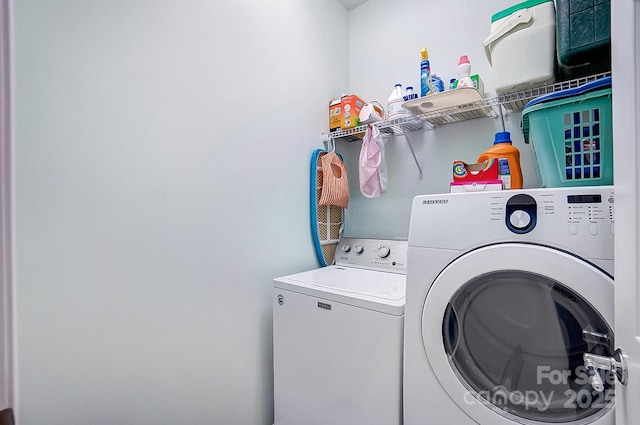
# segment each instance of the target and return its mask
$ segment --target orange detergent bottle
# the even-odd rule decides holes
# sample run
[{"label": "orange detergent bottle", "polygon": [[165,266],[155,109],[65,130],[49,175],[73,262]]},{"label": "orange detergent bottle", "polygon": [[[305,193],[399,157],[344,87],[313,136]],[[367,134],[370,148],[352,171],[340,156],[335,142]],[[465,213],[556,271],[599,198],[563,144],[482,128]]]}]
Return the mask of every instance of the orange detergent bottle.
[{"label": "orange detergent bottle", "polygon": [[496,133],[494,143],[492,147],[488,149],[479,156],[477,162],[479,163],[491,158],[495,158],[498,162],[499,170],[499,177],[503,182],[503,189],[519,189],[523,188],[523,179],[520,164],[520,153],[518,149],[511,144],[510,133],[505,131]]}]

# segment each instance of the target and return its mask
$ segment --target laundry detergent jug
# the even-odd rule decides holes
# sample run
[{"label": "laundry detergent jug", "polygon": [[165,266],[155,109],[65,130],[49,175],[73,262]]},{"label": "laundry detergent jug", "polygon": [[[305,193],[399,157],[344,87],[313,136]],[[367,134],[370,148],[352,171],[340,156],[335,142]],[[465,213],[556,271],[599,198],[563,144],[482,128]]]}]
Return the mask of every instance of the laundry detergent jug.
[{"label": "laundry detergent jug", "polygon": [[499,173],[498,177],[503,183],[503,189],[519,189],[523,188],[523,179],[520,164],[520,152],[512,143],[510,137],[510,133],[505,131],[496,133],[494,142],[492,147],[488,149],[479,156],[477,162],[480,163],[492,158],[494,158],[498,161]]}]

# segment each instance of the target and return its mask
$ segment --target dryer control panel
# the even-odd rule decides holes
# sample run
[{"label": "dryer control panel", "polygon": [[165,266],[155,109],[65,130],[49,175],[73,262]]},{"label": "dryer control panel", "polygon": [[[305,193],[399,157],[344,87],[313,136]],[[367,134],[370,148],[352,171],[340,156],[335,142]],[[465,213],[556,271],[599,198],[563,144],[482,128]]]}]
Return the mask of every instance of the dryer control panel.
[{"label": "dryer control panel", "polygon": [[[540,213],[548,215],[555,215],[562,211],[565,215],[566,225],[564,231],[573,236],[580,234],[594,236],[604,232],[613,236],[614,232],[614,198],[613,193],[595,191],[584,193],[567,192],[563,197],[549,196],[540,196],[544,207]],[[536,225],[538,213],[538,206],[535,198],[522,192],[507,199],[505,206],[505,223],[507,228],[514,233],[520,234],[532,231]],[[560,216],[558,223],[562,223],[564,217]]]},{"label": "dryer control panel", "polygon": [[409,235],[409,245],[465,251],[481,246],[504,242],[523,242],[536,243],[560,248],[588,259],[613,260],[614,230],[614,191],[612,186],[549,188],[432,195],[422,195],[414,198]]},{"label": "dryer control panel", "polygon": [[614,201],[613,194],[597,194],[567,195],[567,203],[568,207],[567,216],[568,232],[572,235],[577,235],[581,231],[592,236],[596,236],[601,232],[614,234]]},{"label": "dryer control panel", "polygon": [[339,265],[406,274],[407,254],[407,241],[402,239],[393,240],[381,239],[355,238],[343,237],[340,241],[336,250],[334,260],[335,265]]}]

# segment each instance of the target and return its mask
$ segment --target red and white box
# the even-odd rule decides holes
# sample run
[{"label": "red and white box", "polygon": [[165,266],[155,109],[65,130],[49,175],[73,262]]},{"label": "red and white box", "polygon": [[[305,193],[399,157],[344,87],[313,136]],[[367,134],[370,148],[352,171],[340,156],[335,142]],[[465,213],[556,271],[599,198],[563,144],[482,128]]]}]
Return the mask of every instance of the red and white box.
[{"label": "red and white box", "polygon": [[450,185],[450,193],[467,192],[472,192],[494,190],[502,190],[502,181],[498,178],[499,174],[498,161],[494,159],[489,159],[483,162],[472,164],[468,164],[462,161],[455,161],[453,164],[453,181]]}]

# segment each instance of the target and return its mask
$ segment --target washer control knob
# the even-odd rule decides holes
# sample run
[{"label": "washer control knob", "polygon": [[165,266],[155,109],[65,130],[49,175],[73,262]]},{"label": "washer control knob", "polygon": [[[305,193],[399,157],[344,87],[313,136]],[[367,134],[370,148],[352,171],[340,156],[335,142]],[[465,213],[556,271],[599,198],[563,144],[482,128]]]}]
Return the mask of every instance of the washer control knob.
[{"label": "washer control knob", "polygon": [[364,250],[364,248],[360,245],[356,245],[354,248],[355,253],[358,254],[362,254]]},{"label": "washer control knob", "polygon": [[390,252],[390,248],[385,245],[381,245],[378,249],[377,251],[377,255],[381,258],[385,258],[389,256]]},{"label": "washer control knob", "polygon": [[520,210],[515,210],[510,216],[510,222],[513,227],[517,229],[524,229],[528,227],[531,222],[531,216],[526,211]]},{"label": "washer control knob", "polygon": [[341,249],[345,253],[350,251],[351,250],[351,246],[348,244],[344,244]]}]

